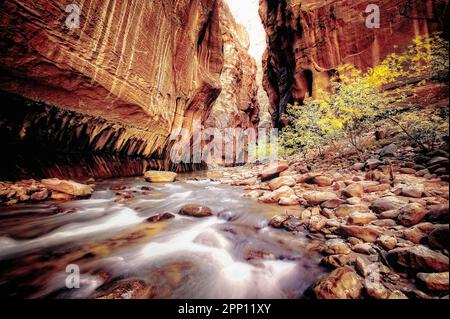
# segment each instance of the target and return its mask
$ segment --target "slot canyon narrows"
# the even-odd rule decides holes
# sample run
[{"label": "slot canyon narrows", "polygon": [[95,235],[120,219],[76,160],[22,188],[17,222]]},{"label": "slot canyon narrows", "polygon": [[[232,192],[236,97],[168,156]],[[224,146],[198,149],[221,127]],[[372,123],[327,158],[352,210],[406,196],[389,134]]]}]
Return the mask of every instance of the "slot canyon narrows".
[{"label": "slot canyon narrows", "polygon": [[448,299],[449,176],[448,9],[448,0],[158,0],[72,0],[68,3],[45,0],[4,0],[0,16],[0,140],[3,149],[0,170],[0,298],[73,299]]}]

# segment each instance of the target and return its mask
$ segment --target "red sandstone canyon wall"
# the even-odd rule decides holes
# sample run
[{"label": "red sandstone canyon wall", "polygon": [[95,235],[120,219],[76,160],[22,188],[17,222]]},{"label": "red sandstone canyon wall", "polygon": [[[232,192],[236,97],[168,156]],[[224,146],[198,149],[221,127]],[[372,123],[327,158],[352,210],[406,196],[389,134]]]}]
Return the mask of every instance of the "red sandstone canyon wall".
[{"label": "red sandstone canyon wall", "polygon": [[257,68],[256,63],[253,58],[249,55],[248,51],[250,43],[248,34],[244,27],[236,23],[226,3],[222,2],[220,6],[220,19],[222,26],[222,32],[224,59],[224,67],[220,78],[222,87],[222,91],[214,105],[206,124],[209,127],[216,127],[220,129],[224,129],[230,127],[239,127],[243,128],[254,127],[257,125],[259,113],[259,107],[257,99],[257,91],[258,89],[256,81]]},{"label": "red sandstone canyon wall", "polygon": [[[39,145],[52,145],[65,152],[116,154],[166,160],[171,146],[170,135],[184,128],[192,132],[194,121],[214,127],[257,127],[259,109],[256,97],[256,64],[248,54],[248,36],[244,28],[235,22],[226,4],[221,0],[163,0],[153,1],[131,0],[73,0],[80,7],[79,28],[70,29],[65,22],[71,13],[66,11],[67,3],[45,0],[5,0],[0,15],[0,93],[4,104],[1,116],[0,138],[14,149],[34,154],[43,153]],[[53,167],[44,170],[55,172]],[[174,169],[169,164],[165,169]]]},{"label": "red sandstone canyon wall", "polygon": [[[403,50],[415,36],[427,34],[439,30],[445,30],[446,18],[448,11],[448,0],[405,0],[373,1],[335,0],[328,1],[318,0],[260,0],[260,15],[267,33],[268,48],[264,57],[264,86],[269,95],[270,103],[274,110],[273,115],[276,121],[284,111],[287,104],[297,100],[301,101],[308,95],[316,96],[319,89],[326,89],[331,74],[336,67],[347,62],[363,69],[376,65],[388,54]],[[380,28],[368,29],[365,22],[368,15],[365,11],[367,4],[378,4],[380,11]]]},{"label": "red sandstone canyon wall", "polygon": [[72,111],[102,120],[102,125],[81,122],[70,127],[80,134],[85,134],[96,151],[104,150],[121,152],[129,155],[162,156],[171,133],[182,127],[189,128],[194,118],[205,120],[213,103],[221,91],[220,77],[223,66],[222,34],[219,13],[220,1],[212,0],[160,0],[156,1],[126,0],[113,1],[103,0],[74,0],[80,7],[80,29],[68,29],[65,23],[68,15],[65,11],[67,3],[47,0],[5,0],[0,15],[0,90],[54,106],[63,111]]}]

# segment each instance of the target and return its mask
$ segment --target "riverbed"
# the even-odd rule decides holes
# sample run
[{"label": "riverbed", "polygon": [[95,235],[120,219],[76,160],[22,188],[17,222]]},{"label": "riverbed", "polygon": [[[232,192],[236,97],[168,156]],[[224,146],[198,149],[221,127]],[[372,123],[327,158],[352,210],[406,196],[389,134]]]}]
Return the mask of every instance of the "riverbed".
[{"label": "riverbed", "polygon": [[[0,208],[0,297],[47,298],[274,298],[304,298],[306,290],[327,271],[320,266],[319,241],[301,232],[295,234],[270,227],[267,221],[271,216],[285,213],[285,208],[264,204],[242,197],[244,190],[208,180],[195,180],[186,174],[175,183],[151,184],[140,178],[131,178],[97,181],[93,195],[88,199],[60,202],[48,202],[37,204],[24,204]],[[198,218],[179,215],[178,210],[187,203],[207,206],[214,212],[212,217]],[[68,288],[67,279],[73,266],[80,271],[79,288]],[[156,222],[148,221],[150,217],[167,212],[171,218]]]}]

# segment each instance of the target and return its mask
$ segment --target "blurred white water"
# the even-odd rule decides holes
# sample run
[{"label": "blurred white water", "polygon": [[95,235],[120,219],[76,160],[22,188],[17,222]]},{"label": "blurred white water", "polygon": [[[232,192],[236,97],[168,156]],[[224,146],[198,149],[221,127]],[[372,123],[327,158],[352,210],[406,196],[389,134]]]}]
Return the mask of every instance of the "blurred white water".
[{"label": "blurred white water", "polygon": [[[281,207],[260,204],[253,200],[242,198],[242,190],[207,181],[182,181],[171,184],[148,184],[139,178],[103,181],[98,183],[91,199],[55,204],[30,205],[7,210],[0,210],[0,216],[9,216],[0,220],[0,265],[4,260],[8,266],[0,268],[0,296],[7,296],[14,293],[6,281],[17,280],[24,286],[32,285],[36,291],[27,297],[40,297],[87,298],[105,283],[104,275],[98,275],[100,270],[114,280],[138,279],[144,281],[156,291],[164,291],[161,298],[298,298],[324,271],[318,266],[319,258],[316,252],[308,251],[307,245],[310,241],[301,234],[296,235],[267,227],[267,216],[285,212]],[[68,262],[80,265],[82,289],[66,290],[64,282],[66,276],[65,267]],[[211,207],[214,217],[198,218],[178,215],[179,209],[186,204],[198,204]],[[161,212],[171,212],[176,217],[164,222],[164,227],[147,238],[145,231],[152,227],[147,218]],[[38,276],[44,266],[37,264],[29,265],[26,261],[27,256],[36,256],[52,269],[39,278],[22,280],[20,276],[27,271]],[[59,211],[54,214],[41,214],[51,209],[58,205]],[[148,191],[142,191],[144,185],[153,187]],[[123,192],[131,196],[123,201]],[[124,233],[128,236],[123,240],[119,239]],[[113,191],[119,186],[124,189],[120,191]]]}]

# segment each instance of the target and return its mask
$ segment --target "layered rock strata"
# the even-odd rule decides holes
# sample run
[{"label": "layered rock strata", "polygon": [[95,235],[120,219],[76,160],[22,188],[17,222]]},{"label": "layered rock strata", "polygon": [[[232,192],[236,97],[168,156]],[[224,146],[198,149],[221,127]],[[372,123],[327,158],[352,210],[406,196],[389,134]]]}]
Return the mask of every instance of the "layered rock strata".
[{"label": "layered rock strata", "polygon": [[224,56],[224,67],[220,78],[222,86],[222,90],[217,100],[214,104],[212,111],[206,123],[207,127],[216,127],[222,130],[231,127],[240,127],[244,128],[253,127],[257,124],[259,112],[259,107],[257,99],[257,89],[256,78],[257,68],[256,63],[253,58],[249,55],[248,51],[250,43],[248,34],[244,27],[235,21],[226,3],[222,2],[220,8],[220,20],[222,24],[222,33]]},{"label": "layered rock strata", "polygon": [[250,45],[249,35],[243,26],[236,22],[228,6],[225,2],[221,2],[220,9],[220,19],[222,27],[222,33],[224,56],[224,67],[220,78],[222,87],[222,91],[214,105],[205,125],[208,128],[217,128],[223,136],[223,144],[232,143],[237,136],[225,136],[225,130],[229,128],[240,128],[244,130],[248,128],[257,128],[259,120],[260,107],[258,101],[258,86],[256,80],[258,69],[255,61],[248,52]]},{"label": "layered rock strata", "polygon": [[182,128],[192,130],[193,120],[205,121],[213,104],[221,90],[220,76],[223,68],[223,51],[220,12],[221,1],[211,0],[181,1],[137,1],[108,1],[82,0],[75,2],[79,9],[79,28],[69,28],[78,12],[62,3],[44,0],[31,1],[7,0],[2,3],[3,8],[0,14],[0,91],[53,106],[59,112],[77,115],[62,116],[55,125],[53,116],[39,119],[37,114],[25,115],[35,120],[28,121],[18,137],[22,139],[27,137],[28,131],[46,135],[50,141],[55,139],[53,126],[60,125],[74,128],[70,133],[72,138],[85,137],[79,142],[91,145],[90,153],[103,152],[148,158],[166,159],[170,135]]}]

